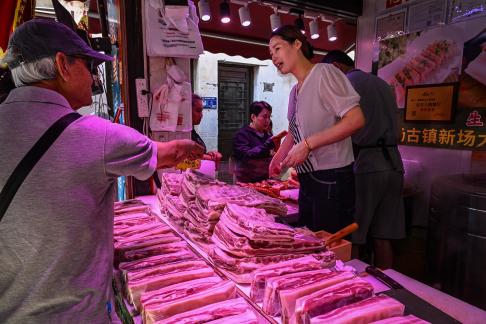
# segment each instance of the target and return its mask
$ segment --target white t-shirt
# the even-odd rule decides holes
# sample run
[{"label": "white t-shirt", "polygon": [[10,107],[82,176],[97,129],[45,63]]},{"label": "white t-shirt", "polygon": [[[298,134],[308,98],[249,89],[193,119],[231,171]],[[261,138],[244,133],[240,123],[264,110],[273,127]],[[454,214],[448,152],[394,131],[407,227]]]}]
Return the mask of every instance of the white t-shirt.
[{"label": "white t-shirt", "polygon": [[[331,64],[316,64],[309,73],[297,95],[296,86],[292,89],[289,99],[288,113],[289,127],[296,143],[318,132],[329,128],[336,124],[349,110],[359,104],[360,97],[342,72]],[[300,173],[321,170],[325,170],[343,167],[349,165],[354,161],[351,138],[349,137],[341,141],[314,149],[303,166],[296,169]]]}]

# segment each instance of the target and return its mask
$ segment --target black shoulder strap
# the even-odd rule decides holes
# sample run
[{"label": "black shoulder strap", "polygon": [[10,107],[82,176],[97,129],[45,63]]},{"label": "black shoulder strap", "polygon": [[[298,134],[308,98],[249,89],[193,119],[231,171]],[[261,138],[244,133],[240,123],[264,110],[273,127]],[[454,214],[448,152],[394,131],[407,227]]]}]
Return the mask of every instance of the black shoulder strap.
[{"label": "black shoulder strap", "polygon": [[58,120],[47,130],[24,157],[11,174],[0,194],[0,222],[20,186],[33,168],[49,148],[69,125],[82,116],[77,113],[69,113]]}]

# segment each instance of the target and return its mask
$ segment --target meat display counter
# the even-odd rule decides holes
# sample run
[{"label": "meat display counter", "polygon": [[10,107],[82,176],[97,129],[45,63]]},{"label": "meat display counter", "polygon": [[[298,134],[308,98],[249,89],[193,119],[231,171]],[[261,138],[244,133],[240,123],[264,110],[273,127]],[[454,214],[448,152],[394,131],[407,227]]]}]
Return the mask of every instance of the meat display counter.
[{"label": "meat display counter", "polygon": [[[386,270],[385,272],[403,285],[412,292],[462,323],[484,323],[486,320],[486,312],[418,282],[392,270]],[[175,223],[163,213],[160,210],[159,203],[156,196],[145,196],[138,199],[150,205],[153,213],[174,230],[191,248],[195,253],[207,262],[221,278],[233,280],[231,274],[214,264],[213,260],[209,257],[208,252],[211,248],[211,244],[204,244],[192,240],[184,234],[183,228]],[[251,297],[251,286],[247,284],[242,284],[236,283],[237,290],[237,294],[247,302],[253,309],[258,318],[258,323],[282,323],[282,318],[279,316],[270,316],[263,310],[263,306],[261,302],[255,303]],[[364,274],[363,269],[367,265],[358,260],[352,260],[343,265],[338,262],[341,267],[346,266],[354,267],[358,271],[358,276],[372,285],[376,294],[389,289],[389,288],[371,276]],[[135,323],[141,322],[139,316],[134,318]]]}]

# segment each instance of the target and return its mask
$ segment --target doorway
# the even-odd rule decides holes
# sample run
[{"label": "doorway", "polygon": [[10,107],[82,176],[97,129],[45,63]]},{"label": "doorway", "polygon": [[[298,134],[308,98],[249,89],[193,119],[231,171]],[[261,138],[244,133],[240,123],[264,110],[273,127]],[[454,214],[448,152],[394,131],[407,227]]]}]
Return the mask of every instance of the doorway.
[{"label": "doorway", "polygon": [[249,118],[248,107],[252,99],[253,93],[251,85],[253,82],[253,68],[248,66],[223,64],[218,64],[218,123],[218,150],[223,156],[223,160],[226,161],[232,156],[232,148],[234,135],[239,129],[249,123]]}]

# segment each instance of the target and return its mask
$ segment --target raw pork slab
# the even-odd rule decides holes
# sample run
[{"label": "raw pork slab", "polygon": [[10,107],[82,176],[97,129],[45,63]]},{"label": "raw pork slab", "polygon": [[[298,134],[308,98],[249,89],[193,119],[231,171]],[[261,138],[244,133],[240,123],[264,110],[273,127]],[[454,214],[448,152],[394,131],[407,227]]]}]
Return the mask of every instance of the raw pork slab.
[{"label": "raw pork slab", "polygon": [[384,295],[380,295],[352,304],[342,307],[323,315],[312,318],[310,322],[312,324],[327,324],[331,323],[336,324],[362,324],[398,316],[402,316],[404,312],[405,306],[399,302],[392,298]]},{"label": "raw pork slab", "polygon": [[325,314],[335,309],[372,297],[373,293],[373,289],[372,285],[362,279],[357,277],[315,292],[297,299],[295,305],[295,314],[291,319],[291,323],[306,324],[310,323],[310,318]]},{"label": "raw pork slab", "polygon": [[430,324],[430,322],[421,319],[415,316],[410,314],[411,315],[393,317],[382,320],[376,321],[377,322],[372,322],[372,324]]},{"label": "raw pork slab", "polygon": [[171,285],[189,280],[214,276],[214,270],[208,267],[205,262],[196,260],[197,261],[185,261],[168,264],[164,266],[155,266],[151,268],[137,270],[132,272],[127,272],[126,276],[127,280],[126,284],[129,300],[139,311],[140,307],[140,296],[145,292],[159,289]]},{"label": "raw pork slab", "polygon": [[215,303],[170,317],[158,323],[171,324],[181,324],[204,323],[231,316],[242,315],[251,308],[245,300],[241,298],[231,299],[224,301]]},{"label": "raw pork slab", "polygon": [[322,266],[321,262],[311,256],[306,256],[304,257],[281,262],[260,268],[254,272],[251,286],[250,297],[253,301],[258,303],[262,302],[266,284],[266,280],[270,278],[292,273],[320,269]]},{"label": "raw pork slab", "polygon": [[184,283],[186,288],[181,287],[176,289],[168,287],[169,289],[163,291],[159,291],[158,294],[145,294],[142,296],[143,314],[144,323],[148,324],[163,320],[172,316],[211,304],[234,298],[236,297],[236,287],[234,283],[230,281],[222,281],[211,286],[203,290],[197,289],[189,282]]},{"label": "raw pork slab", "polygon": [[284,321],[290,319],[294,312],[295,302],[298,298],[316,291],[330,286],[345,280],[349,280],[355,276],[352,272],[335,272],[325,269],[315,270],[289,274],[271,278],[268,279],[264,294],[263,309],[267,314],[274,316],[282,315]]}]

